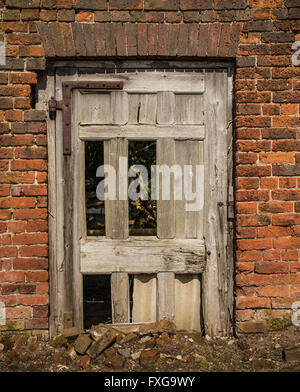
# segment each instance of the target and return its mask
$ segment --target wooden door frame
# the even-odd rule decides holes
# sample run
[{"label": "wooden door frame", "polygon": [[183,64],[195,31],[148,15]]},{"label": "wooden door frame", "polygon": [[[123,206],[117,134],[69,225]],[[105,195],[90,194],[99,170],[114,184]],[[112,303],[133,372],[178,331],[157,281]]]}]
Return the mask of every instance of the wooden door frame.
[{"label": "wooden door frame", "polygon": [[[209,103],[206,103],[206,109],[210,116],[221,115],[226,123],[226,135],[222,135],[227,158],[226,180],[226,200],[217,200],[218,195],[210,199],[210,207],[205,210],[214,212],[205,219],[210,223],[206,228],[207,263],[208,267],[203,275],[203,282],[202,297],[205,333],[211,336],[230,335],[233,331],[233,290],[234,278],[233,247],[234,235],[233,220],[234,216],[233,207],[233,137],[232,132],[233,110],[233,80],[234,68],[232,63],[227,62],[157,61],[150,60],[146,61],[126,61],[121,63],[110,61],[100,61],[96,62],[84,61],[72,62],[66,61],[49,63],[46,71],[39,80],[37,109],[48,111],[48,101],[53,97],[61,99],[61,82],[78,81],[78,70],[85,70],[80,76],[80,80],[95,80],[96,73],[101,69],[117,67],[118,69],[139,68],[158,69],[180,68],[205,69],[212,71],[205,74],[211,76],[207,78],[207,83],[212,89]],[[71,248],[65,245],[63,229],[64,225],[63,216],[64,207],[60,202],[64,197],[64,179],[63,170],[64,162],[62,146],[62,117],[59,111],[55,119],[48,116],[47,123],[48,169],[49,254],[50,306],[49,326],[50,336],[54,336],[65,327],[75,325],[82,326],[82,311],[78,302],[82,297],[82,279],[77,279],[80,274],[78,256],[75,263],[69,266],[64,253]],[[209,149],[209,141],[222,131],[217,121],[205,139],[205,152],[209,155],[211,164],[206,174],[214,179],[214,184],[222,180],[219,172],[215,178],[215,171],[222,163],[218,159],[215,147],[211,140]],[[227,108],[215,87],[223,83],[222,78],[214,77],[218,72],[222,74],[222,69],[226,71]],[[65,294],[68,285],[74,286],[74,280],[70,283],[69,272],[75,271],[74,277],[76,284],[76,289],[70,289],[73,294],[71,302],[66,301]],[[219,241],[215,241],[214,233],[218,233]],[[68,194],[65,199],[68,203]]]}]

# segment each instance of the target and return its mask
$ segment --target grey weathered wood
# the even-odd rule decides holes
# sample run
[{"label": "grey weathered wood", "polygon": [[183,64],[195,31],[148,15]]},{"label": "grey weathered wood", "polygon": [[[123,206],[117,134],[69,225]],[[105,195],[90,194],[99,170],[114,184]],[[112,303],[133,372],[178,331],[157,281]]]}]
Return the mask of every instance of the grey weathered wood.
[{"label": "grey weathered wood", "polygon": [[[174,200],[175,206],[175,232],[177,238],[202,238],[203,233],[200,229],[202,225],[202,210],[198,211],[187,211],[187,203],[190,203],[185,199],[184,185],[184,181],[182,184],[182,200]],[[175,160],[176,164],[180,165],[183,175],[185,165],[191,165],[192,172],[193,176],[192,181],[192,191],[196,192],[196,165],[202,165],[203,161],[201,155],[202,143],[197,141],[175,141]],[[197,191],[204,194],[204,184],[200,182],[200,187]]]},{"label": "grey weathered wood", "polygon": [[[80,94],[80,102],[79,106],[77,110],[79,111],[78,120],[82,123],[90,123],[107,124],[111,124],[115,114],[112,108],[112,101],[117,98],[114,94],[112,99],[111,93],[107,92],[102,92],[97,94],[93,93],[85,94]],[[122,110],[120,110],[121,115],[122,114]]]},{"label": "grey weathered wood", "polygon": [[175,316],[175,277],[174,272],[161,272],[157,274],[158,292],[158,320],[162,320],[165,319],[170,320],[174,320]]},{"label": "grey weathered wood", "polygon": [[126,240],[109,240],[102,237],[89,237],[80,240],[81,258],[81,272],[89,274],[117,272],[140,273],[156,273],[162,271],[173,271],[177,273],[201,273],[205,267],[205,248],[203,242],[196,240],[183,239],[163,240],[159,240],[154,237],[131,237]]},{"label": "grey weathered wood", "polygon": [[157,313],[156,305],[157,293],[156,276],[153,274],[140,274],[134,276],[133,283],[133,293],[132,316],[132,323],[141,322],[156,322],[156,311]]},{"label": "grey weathered wood", "polygon": [[80,125],[79,136],[81,140],[105,140],[117,137],[123,137],[129,140],[155,140],[159,138],[172,138],[178,140],[182,140],[186,139],[193,140],[203,140],[205,136],[205,126],[196,126],[176,125],[172,126],[152,125],[134,125],[114,126],[110,125],[104,126],[93,124],[85,124],[81,123]]},{"label": "grey weathered wood", "polygon": [[122,91],[113,91],[110,93],[111,97],[111,122],[112,124],[121,125],[126,124],[128,121],[128,96],[126,92]]},{"label": "grey weathered wood", "polygon": [[139,117],[138,122],[141,124],[155,124],[156,122],[157,110],[157,95],[155,94],[141,94],[140,96]]},{"label": "grey weathered wood", "polygon": [[[182,93],[192,93],[199,94],[203,93],[205,89],[204,82],[204,74],[199,72],[182,73],[162,72],[156,71],[158,72],[150,72],[146,74],[144,72],[126,73],[119,73],[113,74],[113,73],[97,75],[98,79],[110,81],[123,81],[124,85],[123,90],[132,93],[154,93],[164,91],[170,91]],[[80,80],[96,80],[95,76],[91,77],[91,74],[83,75],[80,76]],[[100,66],[101,69],[103,67],[103,63]],[[89,93],[91,91],[85,90]]]},{"label": "grey weathered wood", "polygon": [[114,272],[111,276],[111,287],[112,309],[112,319],[113,323],[127,323],[130,321],[129,298],[129,285],[128,274],[124,272]]},{"label": "grey weathered wood", "polygon": [[[128,157],[128,141],[125,139],[116,138],[104,142],[104,163],[110,165],[115,168],[117,181],[116,194],[116,200],[105,200],[105,211],[106,233],[107,238],[120,239],[128,238],[129,227],[128,229],[128,200],[120,200],[119,194],[120,189],[119,174],[120,170],[119,163],[119,157]],[[127,177],[121,174],[120,178],[124,183],[125,190],[128,190],[127,181]],[[127,166],[125,169],[125,173],[127,173]]]},{"label": "grey weathered wood", "polygon": [[227,256],[227,195],[228,179],[227,162],[228,122],[229,116],[226,96],[228,98],[227,72],[223,71],[206,73],[206,83],[205,106],[206,125],[210,130],[205,139],[205,161],[206,193],[205,198],[206,202],[205,213],[205,235],[208,254],[207,259],[207,266],[203,276],[203,306],[205,329],[206,333],[210,335],[229,335],[231,328],[231,314],[232,304],[229,299],[228,292],[228,279],[232,280],[228,273],[228,269],[230,261]]},{"label": "grey weathered wood", "polygon": [[[72,216],[71,221],[73,225],[72,250],[72,255],[69,262],[73,272],[72,293],[73,322],[74,326],[78,326],[83,327],[83,304],[82,297],[83,285],[82,276],[80,270],[80,253],[79,240],[86,234],[85,213],[85,171],[84,148],[84,143],[78,137],[78,128],[76,125],[78,122],[78,112],[73,109],[72,118],[72,142],[73,148],[69,163],[70,163],[70,178],[66,172],[65,177],[66,185],[71,179],[70,183],[71,187],[69,191],[66,189],[65,194],[66,198],[72,199],[73,203],[69,212],[68,210],[69,215]],[[72,107],[75,108],[80,106],[80,96],[78,91],[74,91],[72,98]],[[66,226],[66,230],[68,231],[70,227]],[[66,155],[64,159],[69,159]],[[68,205],[66,201],[66,206]]]},{"label": "grey weathered wood", "polygon": [[199,275],[189,275],[185,274],[183,275],[176,275],[175,280],[175,321],[177,329],[186,329],[201,330],[201,283]]},{"label": "grey weathered wood", "polygon": [[[49,327],[50,337],[54,336],[58,333],[59,325],[62,325],[62,321],[59,317],[61,313],[59,308],[60,308],[62,299],[59,295],[59,289],[58,291],[59,281],[57,263],[57,240],[56,236],[57,232],[57,213],[56,194],[57,190],[56,171],[56,135],[55,122],[48,117],[47,118],[47,135],[48,157],[48,216],[49,238],[49,272],[50,288],[49,286],[50,298]],[[51,69],[46,77],[46,86],[43,96],[39,95],[39,101],[37,107],[40,110],[47,110],[49,97],[54,96],[55,92],[55,74]]]},{"label": "grey weathered wood", "polygon": [[180,124],[193,124],[191,125],[199,124],[203,124],[204,120],[203,101],[203,95],[197,94],[175,94],[175,123]]},{"label": "grey weathered wood", "polygon": [[[157,176],[158,193],[157,208],[157,234],[158,238],[174,238],[175,234],[175,215],[174,192],[174,178],[172,174],[170,177],[170,196],[169,200],[163,200],[163,190],[162,186],[163,178],[161,174]],[[157,166],[166,165],[170,168],[174,165],[175,157],[175,141],[172,139],[159,139],[157,142]]]},{"label": "grey weathered wood", "polygon": [[164,92],[159,92],[157,95],[157,123],[161,125],[170,125],[174,123],[175,109],[175,97],[173,92],[171,91],[166,91]]}]

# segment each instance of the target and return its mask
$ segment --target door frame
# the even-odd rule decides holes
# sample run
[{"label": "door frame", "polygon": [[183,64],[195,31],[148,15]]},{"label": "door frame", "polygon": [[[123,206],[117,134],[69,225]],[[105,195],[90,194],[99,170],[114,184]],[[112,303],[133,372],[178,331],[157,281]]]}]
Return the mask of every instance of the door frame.
[{"label": "door frame", "polygon": [[[108,69],[121,71],[128,69],[171,69],[178,68],[198,70],[207,70],[208,79],[206,84],[211,88],[211,102],[205,109],[213,117],[219,112],[226,124],[226,133],[223,137],[224,143],[226,138],[227,166],[225,171],[227,179],[226,194],[226,201],[218,201],[212,208],[215,198],[210,199],[211,208],[205,210],[212,212],[206,219],[209,223],[205,232],[207,252],[207,267],[202,280],[202,290],[203,316],[205,333],[211,336],[226,336],[233,333],[233,321],[234,251],[234,223],[233,160],[233,85],[234,65],[229,62],[157,61],[149,60],[147,61],[126,61],[122,62],[104,61],[61,61],[49,62],[47,70],[39,80],[37,109],[48,111],[48,102],[53,96],[57,100],[62,99],[62,83],[68,81],[77,81],[80,74],[80,80],[94,80],[101,79],[101,73]],[[60,201],[69,202],[68,196],[64,190],[64,167],[62,135],[62,112],[58,111],[55,117],[48,115],[47,122],[48,170],[49,262],[50,297],[50,309],[49,322],[50,336],[56,336],[63,328],[82,325],[82,313],[78,306],[78,301],[82,300],[82,279],[78,279],[80,273],[78,261],[71,265],[67,261],[66,252],[72,252],[69,246],[65,246],[64,233],[64,207]],[[209,155],[211,163],[208,174],[212,179],[216,168],[220,165],[213,143],[209,145],[209,138],[213,138],[218,132],[223,132],[216,121],[214,126],[205,139],[205,153]],[[225,108],[217,91],[218,78],[214,78],[213,74],[226,70],[227,76],[227,107]],[[76,288],[69,304],[65,294],[68,285]],[[68,273],[75,270],[73,281],[71,283]],[[217,176],[216,181],[220,181],[221,177]]]}]

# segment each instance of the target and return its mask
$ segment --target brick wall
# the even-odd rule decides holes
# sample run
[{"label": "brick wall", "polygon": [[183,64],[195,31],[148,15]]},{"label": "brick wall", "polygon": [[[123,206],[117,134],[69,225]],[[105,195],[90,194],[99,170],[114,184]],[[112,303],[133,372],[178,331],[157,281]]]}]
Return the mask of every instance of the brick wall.
[{"label": "brick wall", "polygon": [[299,261],[300,233],[300,143],[299,139],[300,67],[292,64],[292,43],[300,38],[300,0],[26,0],[0,0],[1,13],[0,34],[6,41],[7,65],[0,65],[0,197],[0,258],[0,300],[6,304],[9,328],[43,329],[48,327],[47,170],[46,113],[34,109],[34,88],[40,73],[46,69],[46,59],[126,57],[131,58],[151,58],[230,59],[236,62],[234,98],[236,106],[235,122],[236,224],[236,322],[284,316],[290,309],[293,302],[300,299],[300,265]]}]

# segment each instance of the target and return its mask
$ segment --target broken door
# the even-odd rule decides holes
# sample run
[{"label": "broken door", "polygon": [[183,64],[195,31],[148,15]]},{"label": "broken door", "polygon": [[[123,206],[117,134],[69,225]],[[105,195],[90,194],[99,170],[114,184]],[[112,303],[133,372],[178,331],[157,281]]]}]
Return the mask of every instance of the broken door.
[{"label": "broken door", "polygon": [[[65,151],[64,158],[60,158],[64,200],[62,211],[64,244],[62,270],[64,276],[63,303],[60,307],[60,320],[69,319],[70,324],[83,326],[82,275],[109,275],[111,282],[112,323],[146,322],[164,319],[174,319],[178,328],[201,330],[201,324],[212,334],[226,334],[230,328],[231,306],[231,265],[228,224],[228,205],[230,186],[230,148],[231,136],[230,132],[231,102],[228,91],[231,84],[227,69],[196,72],[135,72],[97,75],[95,79],[77,76],[76,82],[72,76],[67,82],[64,77],[57,78],[58,96],[73,82],[69,95],[70,107],[63,103],[63,112],[56,117],[56,128],[64,133],[63,142],[71,149],[59,147],[61,155]],[[156,149],[155,160],[156,231],[150,235],[138,235],[130,230],[128,187],[128,146],[135,141],[154,143]],[[103,230],[89,230],[86,200],[85,145],[90,142],[103,144],[96,159],[112,168],[113,175],[104,167],[97,172],[106,192],[102,208],[105,215]],[[130,281],[134,285],[130,291]]]}]

